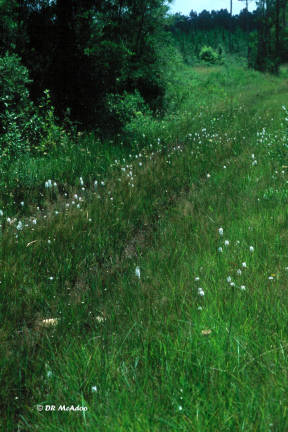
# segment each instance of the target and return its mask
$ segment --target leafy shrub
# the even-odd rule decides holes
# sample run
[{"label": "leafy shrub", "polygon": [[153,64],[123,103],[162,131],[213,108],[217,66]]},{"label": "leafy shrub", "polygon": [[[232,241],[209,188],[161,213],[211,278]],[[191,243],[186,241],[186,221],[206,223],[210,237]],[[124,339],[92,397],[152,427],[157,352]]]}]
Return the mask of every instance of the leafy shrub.
[{"label": "leafy shrub", "polygon": [[0,57],[0,141],[2,156],[7,156],[12,154],[17,156],[21,153],[26,152],[29,146],[27,140],[23,139],[23,132],[31,117],[32,104],[29,98],[29,93],[27,87],[30,82],[27,69],[22,65],[18,56],[14,54],[10,55],[7,52],[4,57]]},{"label": "leafy shrub", "polygon": [[[55,115],[54,108],[51,103],[50,92],[46,89],[44,92],[44,96],[39,107],[36,114],[33,118],[32,122],[34,123],[33,127],[33,131],[37,131],[36,132],[33,142],[33,147],[32,149],[33,153],[42,154],[46,154],[60,147],[64,147],[68,141],[68,137],[64,129],[57,124]],[[69,126],[71,127],[71,123]]]},{"label": "leafy shrub", "polygon": [[213,64],[219,63],[220,59],[220,57],[218,53],[212,47],[208,46],[203,46],[199,54],[199,58],[203,61],[204,61],[208,63]]},{"label": "leafy shrub", "polygon": [[221,64],[223,64],[224,63],[225,51],[224,47],[220,44],[219,44],[217,48],[218,59],[218,63]]},{"label": "leafy shrub", "polygon": [[128,123],[134,118],[140,115],[144,114],[148,114],[150,111],[144,100],[137,90],[133,93],[129,93],[125,92],[122,95],[118,94],[108,94],[106,97],[106,107],[108,112],[110,116],[109,122],[110,128],[112,124],[114,130],[122,130],[124,126]]},{"label": "leafy shrub", "polygon": [[18,158],[22,155],[28,153],[45,153],[59,145],[64,143],[65,139],[65,133],[63,129],[57,126],[54,114],[54,109],[51,105],[49,91],[46,89],[42,105],[38,107],[34,105],[29,96],[28,86],[31,82],[27,68],[21,64],[21,59],[15,54],[6,53],[4,57],[0,57],[0,155],[8,160]]}]

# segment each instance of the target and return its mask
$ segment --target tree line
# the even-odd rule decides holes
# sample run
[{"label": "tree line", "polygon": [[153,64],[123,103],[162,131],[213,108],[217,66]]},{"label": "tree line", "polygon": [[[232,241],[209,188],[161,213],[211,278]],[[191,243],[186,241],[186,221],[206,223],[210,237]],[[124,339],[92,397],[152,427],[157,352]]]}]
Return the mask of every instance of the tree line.
[{"label": "tree line", "polygon": [[[249,0],[237,0],[242,2],[245,7],[239,15],[233,15],[233,9],[234,1],[230,0],[230,12],[226,9],[211,12],[204,10],[198,14],[193,9],[187,17],[181,14],[175,14],[171,24],[171,30],[175,35],[184,34],[189,35],[196,52],[200,51],[203,40],[207,40],[207,33],[211,35],[209,42],[213,45],[221,42],[229,53],[239,53],[241,47],[245,46],[248,59],[249,66],[261,71],[266,71],[278,73],[280,64],[287,61],[288,55],[287,0],[261,0],[257,1],[257,8],[252,12],[248,12]],[[242,39],[243,43],[239,43]]]}]

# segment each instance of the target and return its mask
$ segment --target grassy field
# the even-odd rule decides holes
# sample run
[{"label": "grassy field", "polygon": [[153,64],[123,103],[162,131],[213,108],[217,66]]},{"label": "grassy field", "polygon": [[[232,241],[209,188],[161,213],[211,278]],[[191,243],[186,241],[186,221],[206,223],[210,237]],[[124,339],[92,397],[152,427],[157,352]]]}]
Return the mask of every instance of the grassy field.
[{"label": "grassy field", "polygon": [[[240,67],[223,67],[184,69],[172,79],[168,101],[171,110],[163,119],[138,118],[128,131],[135,134],[133,150],[126,146],[104,148],[91,137],[81,137],[81,146],[53,162],[35,160],[16,168],[1,196],[3,208],[0,301],[1,325],[1,431],[69,432],[205,431],[288,431],[288,425],[288,336],[287,332],[288,234],[288,134],[288,75],[284,67],[279,78],[259,74]],[[44,187],[48,179],[52,179],[52,187]],[[25,177],[27,181],[16,181],[17,175]],[[47,411],[52,404],[56,411]]]}]

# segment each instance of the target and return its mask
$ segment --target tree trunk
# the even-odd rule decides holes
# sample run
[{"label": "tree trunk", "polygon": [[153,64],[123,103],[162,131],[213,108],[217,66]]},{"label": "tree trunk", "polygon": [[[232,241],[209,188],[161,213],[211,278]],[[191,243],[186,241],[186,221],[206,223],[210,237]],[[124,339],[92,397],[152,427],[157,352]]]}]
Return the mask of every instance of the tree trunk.
[{"label": "tree trunk", "polygon": [[230,14],[231,18],[230,23],[229,40],[229,49],[231,53],[232,50],[232,26],[233,26],[232,22],[233,6],[233,0],[230,0]]},{"label": "tree trunk", "polygon": [[282,11],[282,25],[284,29],[286,26],[286,6],[287,0],[283,0],[282,3],[281,7]]},{"label": "tree trunk", "polygon": [[275,32],[275,45],[276,57],[280,56],[279,55],[280,47],[280,0],[276,0],[276,6],[275,4],[276,9],[276,13]]}]

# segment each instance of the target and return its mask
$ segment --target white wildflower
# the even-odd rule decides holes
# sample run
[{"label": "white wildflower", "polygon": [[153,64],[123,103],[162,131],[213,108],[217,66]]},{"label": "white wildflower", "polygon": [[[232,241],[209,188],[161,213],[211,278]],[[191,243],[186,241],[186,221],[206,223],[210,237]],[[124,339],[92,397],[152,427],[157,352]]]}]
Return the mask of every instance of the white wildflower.
[{"label": "white wildflower", "polygon": [[19,230],[22,230],[23,229],[23,225],[21,221],[19,221],[16,227],[18,231]]},{"label": "white wildflower", "polygon": [[230,244],[229,240],[225,240],[224,244],[226,245],[224,246],[228,246]]},{"label": "white wildflower", "polygon": [[223,236],[224,231],[222,227],[220,227],[218,231],[220,236]]},{"label": "white wildflower", "polygon": [[137,278],[138,276],[139,280],[141,276],[140,272],[140,268],[138,265],[135,270],[135,274]]},{"label": "white wildflower", "polygon": [[204,296],[205,294],[202,288],[198,288],[198,293],[200,296]]}]

